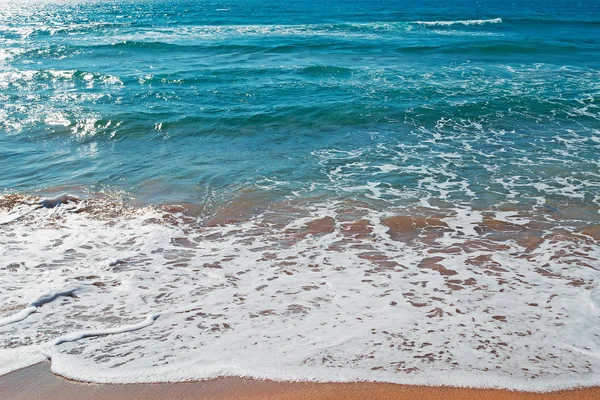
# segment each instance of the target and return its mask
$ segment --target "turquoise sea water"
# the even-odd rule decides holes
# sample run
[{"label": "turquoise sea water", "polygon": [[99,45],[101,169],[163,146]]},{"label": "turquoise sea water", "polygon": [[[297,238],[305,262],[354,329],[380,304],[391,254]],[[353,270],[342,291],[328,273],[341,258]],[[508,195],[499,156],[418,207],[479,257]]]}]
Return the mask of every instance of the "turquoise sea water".
[{"label": "turquoise sea water", "polygon": [[428,196],[489,206],[512,199],[535,203],[534,197],[570,195],[592,203],[600,196],[599,152],[600,148],[600,4],[596,1],[357,1],[302,2],[280,1],[7,1],[0,8],[0,188],[23,192],[42,191],[58,187],[81,187],[96,191],[118,191],[150,203],[179,201],[219,205],[250,189],[273,200],[295,195],[411,203]]},{"label": "turquoise sea water", "polygon": [[[600,1],[435,1],[341,0],[300,2],[244,0],[174,1],[20,1],[0,1],[0,398],[3,374],[50,358],[53,372],[68,378],[94,382],[148,382],[205,379],[230,375],[279,380],[355,381],[368,380],[412,384],[494,387],[541,391],[599,384],[600,368]],[[80,196],[41,200],[33,195],[65,194]]]}]

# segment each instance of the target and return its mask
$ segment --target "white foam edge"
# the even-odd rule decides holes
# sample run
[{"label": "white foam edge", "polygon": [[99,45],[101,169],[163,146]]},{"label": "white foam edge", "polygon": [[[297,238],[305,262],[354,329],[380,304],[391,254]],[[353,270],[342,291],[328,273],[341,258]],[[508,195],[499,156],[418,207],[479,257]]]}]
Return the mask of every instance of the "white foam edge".
[{"label": "white foam edge", "polygon": [[128,325],[101,330],[95,330],[74,332],[58,337],[53,343],[54,347],[64,343],[80,340],[85,338],[119,334],[136,331],[152,325],[159,316],[161,314],[149,314],[144,320],[136,324]]},{"label": "white foam edge", "polygon": [[416,24],[428,26],[445,26],[458,25],[456,24],[463,25],[482,25],[488,23],[496,24],[497,23],[502,23],[502,18],[494,18],[492,19],[465,20],[445,21],[416,21]]},{"label": "white foam edge", "polygon": [[81,287],[75,287],[57,291],[52,291],[47,293],[40,296],[35,300],[31,302],[23,309],[18,312],[8,316],[0,319],[0,327],[4,326],[25,320],[28,316],[36,312],[38,308],[57,299],[59,297],[72,295],[79,290],[81,290]]},{"label": "white foam edge", "polygon": [[456,371],[438,371],[426,373],[400,375],[381,371],[355,370],[341,368],[336,370],[330,368],[314,366],[304,368],[288,366],[284,369],[266,366],[262,364],[239,365],[235,364],[185,363],[168,368],[141,368],[135,376],[129,372],[119,373],[119,370],[99,370],[87,367],[84,363],[66,354],[55,352],[52,356],[51,371],[55,374],[66,378],[84,382],[121,384],[129,383],[186,382],[230,377],[234,377],[285,382],[334,382],[339,383],[362,382],[371,382],[440,387],[488,388],[534,392],[540,393],[584,387],[597,386],[600,378],[597,374],[582,375],[558,380],[554,377],[540,378],[534,381],[516,377],[500,377],[492,373]]},{"label": "white foam edge", "polygon": [[0,376],[8,374],[17,370],[25,368],[46,360],[47,358],[40,346],[34,346],[32,347],[20,347],[16,348],[0,349]]},{"label": "white foam edge", "polygon": [[[96,330],[75,332],[61,336],[50,343],[35,346],[4,349],[0,349],[0,376],[28,367],[48,359],[53,361],[53,369],[55,364],[55,358],[61,353],[51,351],[53,346],[57,346],[64,343],[71,342],[87,338],[132,332],[151,326],[160,314],[149,314],[144,320],[139,323],[101,330]],[[28,307],[21,312],[33,309],[28,315],[35,312],[35,307]],[[90,381],[89,379],[73,378],[82,381]],[[27,315],[21,319],[25,319]],[[73,363],[71,359],[69,363]]]},{"label": "white foam edge", "polygon": [[14,314],[8,316],[0,319],[0,327],[8,325],[25,320],[28,316],[37,311],[37,307],[33,306],[27,306],[27,307]]}]

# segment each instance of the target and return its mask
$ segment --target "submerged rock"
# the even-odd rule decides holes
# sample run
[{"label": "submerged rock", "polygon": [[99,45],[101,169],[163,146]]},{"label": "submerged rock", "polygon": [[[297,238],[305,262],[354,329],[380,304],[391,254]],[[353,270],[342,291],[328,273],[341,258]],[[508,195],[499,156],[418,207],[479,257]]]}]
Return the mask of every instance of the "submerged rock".
[{"label": "submerged rock", "polygon": [[70,195],[65,194],[52,198],[46,198],[42,199],[38,202],[42,207],[47,208],[54,208],[62,204],[67,204],[70,202],[77,203],[81,200],[75,197]]}]

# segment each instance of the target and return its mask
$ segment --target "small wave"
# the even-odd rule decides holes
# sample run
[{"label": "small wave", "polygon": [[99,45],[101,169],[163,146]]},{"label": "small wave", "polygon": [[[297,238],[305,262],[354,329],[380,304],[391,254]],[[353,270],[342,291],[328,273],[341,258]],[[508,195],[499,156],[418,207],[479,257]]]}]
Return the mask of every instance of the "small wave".
[{"label": "small wave", "polygon": [[144,42],[154,43],[153,46],[160,46],[160,43],[174,43],[190,45],[189,39],[204,40],[220,40],[235,37],[331,37],[374,39],[411,31],[419,26],[423,28],[432,27],[449,27],[455,25],[469,26],[473,25],[496,24],[504,21],[500,18],[493,19],[444,21],[416,21],[412,20],[398,21],[345,22],[331,23],[301,24],[265,24],[189,25],[179,25],[164,27],[134,26],[115,26],[108,30],[104,25],[94,28],[102,31],[100,43],[96,40],[89,42],[82,33],[88,32],[93,28],[86,26],[87,31],[72,27],[51,31],[47,28],[36,28],[36,30],[22,28],[23,32],[16,32],[17,36],[28,37],[35,35],[73,35],[72,40],[81,45],[96,45],[120,43],[130,44]]},{"label": "small wave", "polygon": [[0,327],[18,322],[25,320],[28,316],[36,312],[38,308],[55,300],[60,297],[69,296],[73,296],[74,294],[80,288],[71,288],[71,289],[59,291],[53,291],[43,295],[31,302],[29,304],[27,307],[16,313],[7,317],[0,319]]},{"label": "small wave", "polygon": [[394,51],[401,53],[416,53],[439,50],[440,46],[407,46],[405,47],[397,47]]},{"label": "small wave", "polygon": [[42,69],[40,70],[18,70],[0,73],[0,87],[5,87],[17,81],[22,81],[27,83],[57,81],[74,81],[103,83],[109,85],[122,85],[123,83],[118,76],[81,70],[74,70]]},{"label": "small wave", "polygon": [[156,28],[147,28],[141,27],[133,31],[120,31],[108,38],[114,43],[121,42],[127,45],[143,42],[152,42],[154,46],[165,42],[189,45],[189,39],[206,40],[223,39],[242,36],[248,37],[355,37],[376,39],[381,37],[411,31],[415,25],[424,26],[479,25],[490,23],[499,23],[503,21],[499,18],[486,20],[442,21],[390,21],[384,22],[378,21],[359,23],[349,22],[312,24],[232,25],[192,25]]},{"label": "small wave", "polygon": [[30,38],[52,36],[77,34],[84,34],[91,31],[104,30],[114,28],[121,28],[130,24],[129,23],[109,22],[91,22],[87,23],[78,23],[54,25],[36,24],[28,24],[21,26],[0,26],[0,33],[23,38]]},{"label": "small wave", "polygon": [[342,67],[334,66],[323,65],[319,66],[320,65],[314,65],[316,66],[311,66],[303,68],[301,72],[304,74],[316,76],[346,76],[351,75],[352,71],[351,69]]},{"label": "small wave", "polygon": [[[20,324],[0,328],[0,338],[12,347],[0,349],[0,372],[5,373],[40,361],[40,352],[52,360],[54,372],[68,378],[94,382],[185,381],[233,374],[283,380],[365,380],[432,384],[431,376],[441,370],[470,377],[462,381],[450,376],[432,383],[448,385],[466,382],[478,373],[477,385],[515,389],[548,390],[588,384],[588,370],[599,368],[600,360],[591,352],[572,351],[593,340],[598,329],[598,295],[591,273],[600,252],[596,244],[597,218],[565,228],[564,221],[546,222],[555,209],[473,209],[465,205],[434,209],[415,206],[398,213],[356,202],[309,199],[273,204],[257,215],[263,201],[261,192],[248,192],[204,221],[192,216],[199,205],[177,205],[138,208],[102,197],[83,198],[80,204],[62,204],[53,210],[43,208],[0,229],[0,243],[5,243],[1,260],[12,263],[0,270],[0,280],[11,283],[11,292],[2,293],[2,310],[22,309],[22,299],[30,295],[32,286],[47,294],[28,304],[35,308],[60,299],[60,303]],[[360,161],[367,154],[357,148],[349,151],[331,150],[320,154],[335,161]],[[86,288],[66,302],[54,287],[73,287],[74,282]],[[19,197],[0,198],[0,217],[19,205]],[[372,166],[383,173],[408,171],[378,161]],[[581,217],[570,202],[555,204],[577,219]],[[364,185],[376,196],[382,187],[371,180]],[[520,294],[505,304],[508,292]],[[453,182],[439,181],[441,190]],[[259,363],[273,369],[257,369]],[[582,326],[577,337],[571,332]],[[32,268],[41,272],[32,278]]]},{"label": "small wave", "polygon": [[88,47],[101,48],[131,49],[165,50],[169,50],[176,49],[181,46],[177,44],[164,42],[160,41],[147,41],[127,40],[123,40],[110,43],[96,44]]},{"label": "small wave", "polygon": [[522,44],[510,42],[505,42],[479,46],[453,46],[440,50],[447,54],[461,54],[465,53],[470,54],[505,55],[516,54],[546,54],[550,53],[555,54],[573,53],[578,51],[578,47],[569,45],[541,45],[537,46],[532,44]]},{"label": "small wave", "polygon": [[64,343],[72,342],[87,338],[103,336],[126,333],[136,331],[152,325],[159,316],[159,314],[149,314],[144,320],[136,324],[128,325],[112,328],[77,332],[73,332],[59,337],[52,343],[56,346],[60,345]]},{"label": "small wave", "polygon": [[525,25],[536,26],[545,28],[557,26],[576,26],[583,27],[596,28],[600,25],[600,21],[590,20],[557,19],[531,18],[524,18],[522,19],[507,19],[506,22],[510,24],[521,25]]},{"label": "small wave", "polygon": [[427,26],[442,26],[463,25],[467,25],[465,26],[474,25],[495,24],[502,23],[502,18],[495,18],[493,19],[466,20],[446,21],[416,21],[415,23],[420,25]]}]

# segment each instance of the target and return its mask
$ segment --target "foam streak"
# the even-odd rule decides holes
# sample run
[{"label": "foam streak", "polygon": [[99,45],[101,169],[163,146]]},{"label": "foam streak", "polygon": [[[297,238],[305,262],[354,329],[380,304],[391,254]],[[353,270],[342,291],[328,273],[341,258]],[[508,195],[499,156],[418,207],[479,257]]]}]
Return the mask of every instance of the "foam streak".
[{"label": "foam streak", "polygon": [[85,338],[118,334],[136,331],[152,325],[159,316],[159,314],[150,314],[145,319],[145,320],[137,324],[127,325],[110,329],[90,331],[74,332],[60,337],[55,340],[54,345],[57,346],[64,343],[77,341]]},{"label": "foam streak", "polygon": [[472,25],[495,24],[502,23],[502,18],[495,18],[493,19],[468,20],[446,21],[417,21],[416,23],[420,25],[431,26],[441,26],[464,25]]},{"label": "foam streak", "polygon": [[41,296],[35,300],[29,303],[27,307],[20,311],[10,316],[0,319],[0,327],[4,326],[25,320],[28,316],[36,312],[38,308],[57,299],[58,297],[65,296],[69,296],[75,293],[79,288],[73,288],[68,290],[60,291],[50,292]]}]

